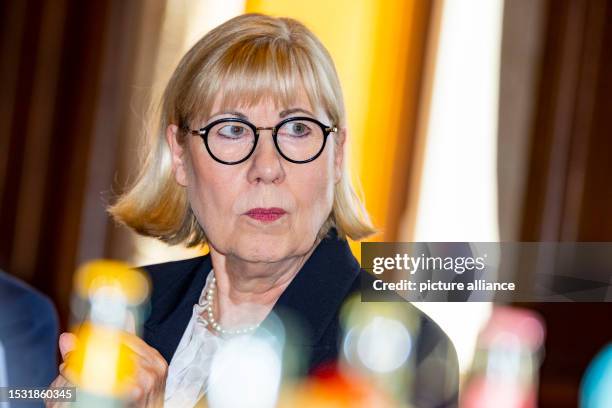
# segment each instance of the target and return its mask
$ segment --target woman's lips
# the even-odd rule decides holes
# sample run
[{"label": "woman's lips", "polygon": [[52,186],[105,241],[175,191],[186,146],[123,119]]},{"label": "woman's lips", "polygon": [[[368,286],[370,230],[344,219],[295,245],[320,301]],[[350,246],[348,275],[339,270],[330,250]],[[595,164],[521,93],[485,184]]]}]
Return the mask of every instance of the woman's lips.
[{"label": "woman's lips", "polygon": [[271,222],[276,220],[282,217],[287,212],[281,208],[254,208],[245,213],[245,214],[250,217],[257,220],[265,222]]}]

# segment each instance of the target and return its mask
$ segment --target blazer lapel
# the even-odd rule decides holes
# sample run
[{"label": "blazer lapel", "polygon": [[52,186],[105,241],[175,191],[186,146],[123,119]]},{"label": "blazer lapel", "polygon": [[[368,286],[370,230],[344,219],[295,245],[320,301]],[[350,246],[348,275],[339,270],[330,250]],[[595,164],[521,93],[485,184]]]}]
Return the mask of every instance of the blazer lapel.
[{"label": "blazer lapel", "polygon": [[159,351],[169,364],[191,317],[194,306],[198,301],[207,276],[211,269],[210,255],[199,257],[196,262],[187,270],[178,267],[174,269],[162,271],[169,279],[155,281],[155,276],[153,272],[153,284],[161,287],[155,288],[152,296],[150,318],[144,323],[143,339],[151,346]]},{"label": "blazer lapel", "polygon": [[[326,238],[321,241],[318,246],[280,297],[272,310],[284,319],[297,318],[303,329],[302,337],[293,340],[296,344],[306,346],[316,346],[320,341],[325,331],[337,314],[340,307],[355,280],[359,276],[360,268],[359,264],[353,255],[346,240],[339,240],[336,230],[332,229]],[[266,323],[273,317],[269,316],[262,325]]]}]

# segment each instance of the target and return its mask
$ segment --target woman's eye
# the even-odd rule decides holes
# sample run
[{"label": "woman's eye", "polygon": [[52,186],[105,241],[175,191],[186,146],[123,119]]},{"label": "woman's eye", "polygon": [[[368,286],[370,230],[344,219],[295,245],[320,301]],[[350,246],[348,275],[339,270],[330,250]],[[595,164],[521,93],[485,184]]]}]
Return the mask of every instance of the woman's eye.
[{"label": "woman's eye", "polygon": [[291,135],[296,136],[304,136],[308,134],[310,129],[309,127],[302,123],[293,123],[292,125],[291,123],[290,131]]},{"label": "woman's eye", "polygon": [[226,125],[219,130],[219,133],[223,136],[232,138],[236,138],[244,135],[245,131],[244,127],[236,125]]}]

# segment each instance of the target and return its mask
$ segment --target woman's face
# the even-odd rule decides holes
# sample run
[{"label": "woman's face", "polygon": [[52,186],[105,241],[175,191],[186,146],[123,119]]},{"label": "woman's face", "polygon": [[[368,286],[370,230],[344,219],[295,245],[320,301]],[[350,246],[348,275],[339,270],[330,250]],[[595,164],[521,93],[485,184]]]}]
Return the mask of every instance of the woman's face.
[{"label": "woman's face", "polygon": [[[227,256],[235,256],[248,262],[273,262],[305,254],[310,250],[321,227],[331,212],[335,185],[340,180],[343,155],[344,133],[330,134],[321,155],[312,162],[298,164],[287,161],[276,150],[270,130],[262,130],[255,150],[248,160],[238,164],[228,165],[217,162],[208,153],[201,137],[197,136],[188,136],[183,146],[176,143],[176,126],[170,125],[167,134],[173,157],[173,166],[177,182],[186,187],[191,206],[211,245],[216,251]],[[216,119],[238,117],[226,111],[239,112],[257,127],[272,127],[285,118],[296,116],[310,116],[327,125],[332,125],[329,119],[320,111],[314,111],[303,90],[293,106],[277,108],[270,99],[252,107],[239,106],[220,112],[218,100],[214,103],[208,123]],[[340,143],[336,145],[336,137]]]}]

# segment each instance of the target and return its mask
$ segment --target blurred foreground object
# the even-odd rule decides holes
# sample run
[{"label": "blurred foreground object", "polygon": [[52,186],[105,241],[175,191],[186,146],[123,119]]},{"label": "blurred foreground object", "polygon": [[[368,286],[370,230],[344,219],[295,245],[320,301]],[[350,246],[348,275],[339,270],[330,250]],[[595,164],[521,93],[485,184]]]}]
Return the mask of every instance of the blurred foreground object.
[{"label": "blurred foreground object", "polygon": [[612,407],[612,343],[610,343],[597,355],[588,367],[582,381],[581,388],[580,403],[580,407],[585,408],[595,408]]},{"label": "blurred foreground object", "polygon": [[72,310],[75,316],[87,316],[86,321],[72,331],[76,333],[78,339],[75,350],[68,356],[66,368],[78,389],[76,405],[85,407],[98,406],[123,406],[129,388],[135,381],[134,377],[136,369],[131,349],[126,345],[125,334],[139,332],[143,319],[143,307],[148,299],[150,283],[143,273],[117,261],[98,260],[88,263],[81,267],[75,274],[73,308],[86,310]]},{"label": "blurred foreground object", "polygon": [[231,408],[235,407],[254,408],[271,408],[276,407],[283,378],[289,369],[283,361],[283,355],[285,351],[285,329],[280,319],[274,319],[274,323],[261,328],[254,333],[232,336],[216,351],[212,359],[207,396],[208,405],[212,408]]},{"label": "blurred foreground object", "polygon": [[341,369],[333,363],[318,369],[316,374],[291,388],[285,389],[278,408],[304,408],[315,407],[338,408],[396,408],[402,406],[395,401],[366,377],[357,372],[347,369]]},{"label": "blurred foreground object", "polygon": [[387,408],[410,407],[407,402],[411,396],[411,377],[414,373],[414,339],[417,323],[416,316],[408,315],[401,303],[362,303],[358,296],[353,296],[341,308],[341,321],[344,335],[342,340],[340,361],[330,361],[320,366],[307,377],[296,375],[304,361],[299,361],[302,356],[290,346],[296,339],[288,341],[286,336],[294,336],[295,327],[284,327],[290,320],[272,319],[273,323],[261,328],[253,334],[237,336],[229,339],[215,354],[213,358],[206,401],[201,405],[216,408],[250,407],[255,408],[305,408],[309,407],[348,408]]},{"label": "blurred foreground object", "polygon": [[[414,347],[416,343],[418,322],[417,318],[408,313],[402,305],[394,302],[361,302],[360,296],[354,296],[345,303],[342,309],[341,319],[343,330],[345,334],[342,343],[342,358],[339,366],[340,374],[336,377],[345,379],[338,384],[357,384],[360,377],[365,396],[378,400],[376,406],[405,406],[412,398],[413,377],[416,370]],[[376,390],[384,392],[394,404],[383,404],[383,400],[377,395]]]},{"label": "blurred foreground object", "polygon": [[[58,321],[54,306],[49,299],[17,279],[5,273],[0,270],[0,343],[4,350],[4,363],[6,367],[0,366],[0,370],[5,371],[6,377],[4,386],[19,387],[47,387],[55,377],[57,364],[56,357],[56,348],[58,332]],[[34,403],[23,403],[18,406],[42,406],[42,402]]]},{"label": "blurred foreground object", "polygon": [[467,408],[484,408],[488,407],[511,408],[535,408],[537,404],[537,391],[540,354],[543,345],[545,334],[543,322],[536,314],[528,310],[509,307],[495,307],[489,321],[479,335],[477,349],[475,354],[471,372],[462,399],[461,406]]},{"label": "blurred foreground object", "polygon": [[340,322],[342,326],[341,358],[337,361],[330,361],[318,367],[310,376],[292,384],[288,382],[282,391],[278,407],[282,408],[289,407],[366,408],[372,407],[385,408],[410,407],[407,402],[411,396],[411,376],[415,369],[413,352],[416,321],[415,316],[411,316],[401,304],[391,302],[387,303],[361,302],[359,295],[349,297],[340,310]]}]

